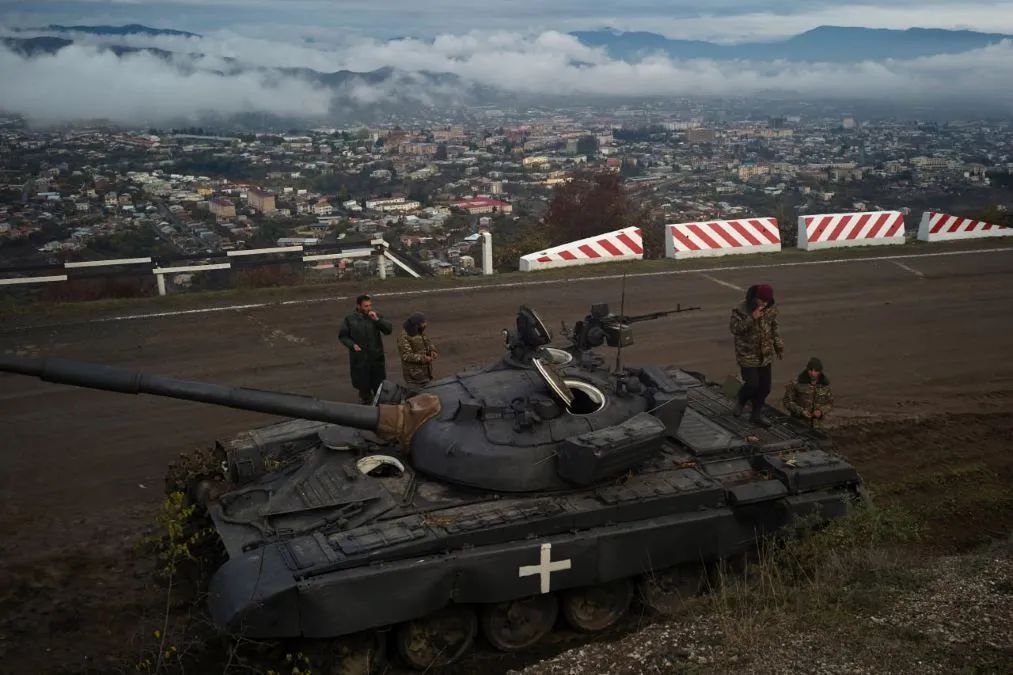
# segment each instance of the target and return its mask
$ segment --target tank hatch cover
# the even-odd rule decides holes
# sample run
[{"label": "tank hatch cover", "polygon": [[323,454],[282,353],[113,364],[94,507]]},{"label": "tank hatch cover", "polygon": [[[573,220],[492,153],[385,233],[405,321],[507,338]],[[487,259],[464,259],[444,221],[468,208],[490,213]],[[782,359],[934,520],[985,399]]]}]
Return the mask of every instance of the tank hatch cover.
[{"label": "tank hatch cover", "polygon": [[565,404],[568,409],[573,405],[574,400],[574,396],[570,389],[564,382],[559,373],[539,358],[531,360],[541,376],[551,391]]},{"label": "tank hatch cover", "polygon": [[260,516],[273,516],[366,502],[387,496],[385,491],[377,481],[359,475],[353,464],[339,456],[333,459],[320,456],[325,453],[318,452],[287,480],[271,488],[269,502],[260,509]]},{"label": "tank hatch cover", "polygon": [[719,454],[740,448],[745,445],[745,441],[690,407],[685,412],[676,437],[680,441],[686,445],[698,456],[705,456]]},{"label": "tank hatch cover", "polygon": [[561,367],[570,364],[573,360],[573,355],[565,350],[551,347],[542,347],[538,353],[538,358],[542,359],[556,366]]},{"label": "tank hatch cover", "polygon": [[552,339],[552,334],[536,311],[525,306],[521,306],[517,318],[517,327],[519,336],[525,345],[533,348],[548,344]]}]

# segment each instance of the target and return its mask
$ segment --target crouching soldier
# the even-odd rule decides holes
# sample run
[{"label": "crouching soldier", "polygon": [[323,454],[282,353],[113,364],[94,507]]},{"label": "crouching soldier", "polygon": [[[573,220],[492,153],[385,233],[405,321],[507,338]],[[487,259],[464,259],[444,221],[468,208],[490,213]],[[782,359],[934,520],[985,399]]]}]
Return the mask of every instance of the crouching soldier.
[{"label": "crouching soldier", "polygon": [[423,313],[415,312],[404,323],[398,339],[398,348],[402,364],[402,372],[405,383],[410,389],[419,390],[433,380],[432,363],[439,357],[433,342],[424,334],[428,324]]},{"label": "crouching soldier", "polygon": [[833,406],[833,396],[829,380],[823,371],[823,366],[820,359],[813,357],[808,362],[805,369],[797,376],[796,380],[787,385],[782,403],[785,410],[794,417],[808,421],[811,427],[821,429]]}]

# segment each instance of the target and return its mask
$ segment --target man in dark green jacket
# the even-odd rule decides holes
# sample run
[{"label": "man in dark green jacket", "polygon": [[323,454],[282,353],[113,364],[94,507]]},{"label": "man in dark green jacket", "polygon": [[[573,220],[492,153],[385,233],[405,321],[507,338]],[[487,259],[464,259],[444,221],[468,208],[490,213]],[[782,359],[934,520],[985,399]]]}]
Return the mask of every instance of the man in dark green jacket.
[{"label": "man in dark green jacket", "polygon": [[339,334],[339,340],[350,352],[350,374],[353,387],[358,391],[362,403],[370,404],[377,389],[386,377],[384,350],[382,340],[382,334],[390,335],[392,331],[392,324],[377,314],[372,305],[371,296],[363,294],[356,298],[356,310],[344,318]]}]

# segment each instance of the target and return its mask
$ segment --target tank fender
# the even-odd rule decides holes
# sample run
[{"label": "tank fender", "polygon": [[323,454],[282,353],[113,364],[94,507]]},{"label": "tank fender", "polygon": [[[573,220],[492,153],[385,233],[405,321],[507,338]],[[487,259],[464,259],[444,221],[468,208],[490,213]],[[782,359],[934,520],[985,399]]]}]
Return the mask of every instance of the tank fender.
[{"label": "tank fender", "polygon": [[210,581],[208,596],[209,611],[214,622],[223,632],[252,638],[271,638],[298,637],[301,633],[300,617],[296,581],[281,555],[278,546],[270,545],[231,559],[218,569]]}]

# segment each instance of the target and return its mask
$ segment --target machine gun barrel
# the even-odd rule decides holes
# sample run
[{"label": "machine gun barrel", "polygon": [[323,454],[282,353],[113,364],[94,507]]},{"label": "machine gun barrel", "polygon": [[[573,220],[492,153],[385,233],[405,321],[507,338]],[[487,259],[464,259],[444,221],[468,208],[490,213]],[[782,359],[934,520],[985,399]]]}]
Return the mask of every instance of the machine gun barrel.
[{"label": "machine gun barrel", "polygon": [[45,381],[129,394],[144,393],[296,418],[338,424],[360,429],[377,430],[380,413],[378,407],[335,402],[299,395],[183,380],[141,373],[122,368],[55,358],[32,358],[0,354],[0,370],[37,377]]},{"label": "machine gun barrel", "polygon": [[618,316],[617,318],[620,323],[629,324],[645,321],[653,320],[680,313],[691,311],[700,310],[700,306],[684,307],[678,304],[676,309],[656,312],[639,315],[625,316]]}]

